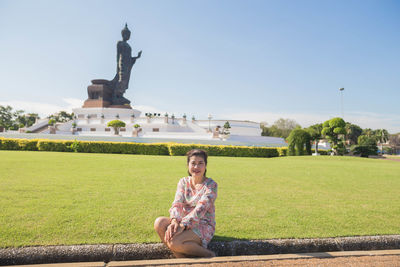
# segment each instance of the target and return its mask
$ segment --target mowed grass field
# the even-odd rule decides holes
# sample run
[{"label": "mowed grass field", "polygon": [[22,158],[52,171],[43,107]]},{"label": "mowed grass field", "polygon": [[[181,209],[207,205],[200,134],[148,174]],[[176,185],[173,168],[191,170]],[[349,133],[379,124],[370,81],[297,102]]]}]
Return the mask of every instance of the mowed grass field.
[{"label": "mowed grass field", "polygon": [[[41,245],[160,242],[153,229],[154,219],[159,216],[168,216],[168,210],[173,200],[178,180],[187,174],[185,157],[102,154],[15,151],[0,151],[0,247],[11,247]],[[248,158],[210,157],[207,172],[219,185],[216,207],[217,228],[215,240],[323,237],[396,234],[400,234],[400,162],[364,158],[322,156],[316,157]]]}]

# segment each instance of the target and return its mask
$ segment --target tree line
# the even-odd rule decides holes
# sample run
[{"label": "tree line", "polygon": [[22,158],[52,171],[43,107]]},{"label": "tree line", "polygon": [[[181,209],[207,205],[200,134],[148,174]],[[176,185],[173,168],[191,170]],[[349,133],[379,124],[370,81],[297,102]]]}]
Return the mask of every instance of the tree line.
[{"label": "tree line", "polygon": [[[341,118],[335,118],[328,120],[323,123],[318,123],[306,128],[302,128],[296,121],[289,119],[279,118],[273,125],[269,126],[265,123],[261,124],[262,136],[272,136],[284,138],[288,142],[289,150],[289,154],[298,155],[311,154],[311,143],[315,143],[316,147],[316,153],[318,153],[318,142],[322,139],[328,140],[331,146],[333,153],[337,155],[352,154],[364,156],[377,154],[379,144],[381,153],[384,151],[389,154],[396,153],[396,147],[400,146],[400,133],[391,135],[386,129],[374,129],[367,128],[363,129],[359,126],[350,122],[346,122]],[[390,146],[386,146],[387,141],[389,141]]]},{"label": "tree line", "polygon": [[[26,113],[22,110],[15,110],[10,106],[4,106],[0,105],[0,128],[4,128],[6,130],[17,130],[20,128],[29,127],[33,125],[41,117],[36,113]],[[66,122],[74,118],[74,113],[69,113],[65,111],[61,111],[51,115],[46,118],[54,122]]]},{"label": "tree line", "polygon": [[37,113],[26,113],[22,110],[16,110],[14,111],[11,106],[1,106],[0,104],[0,127],[1,127],[7,130],[18,130],[19,128],[32,126],[39,117]]}]

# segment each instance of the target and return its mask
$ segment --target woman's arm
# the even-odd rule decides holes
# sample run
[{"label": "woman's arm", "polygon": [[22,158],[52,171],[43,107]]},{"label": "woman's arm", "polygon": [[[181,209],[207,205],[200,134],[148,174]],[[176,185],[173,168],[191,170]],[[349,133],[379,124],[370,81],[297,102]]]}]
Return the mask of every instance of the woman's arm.
[{"label": "woman's arm", "polygon": [[175,219],[178,223],[181,221],[183,212],[184,201],[185,199],[184,194],[185,190],[184,183],[184,178],[178,182],[178,184],[174,201],[173,200],[172,206],[169,211],[171,220]]},{"label": "woman's arm", "polygon": [[197,204],[195,208],[181,220],[181,224],[186,227],[190,229],[193,225],[198,224],[201,218],[203,218],[208,209],[213,205],[217,196],[217,185],[214,181],[213,185],[212,183],[209,188],[207,188],[204,194],[200,199]]}]

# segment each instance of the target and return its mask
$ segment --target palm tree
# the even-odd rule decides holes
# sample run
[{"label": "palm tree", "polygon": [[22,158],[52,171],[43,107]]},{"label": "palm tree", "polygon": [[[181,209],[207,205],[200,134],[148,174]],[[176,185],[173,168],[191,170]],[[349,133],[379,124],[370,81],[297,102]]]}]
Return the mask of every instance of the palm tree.
[{"label": "palm tree", "polygon": [[382,155],[383,153],[383,144],[387,142],[389,139],[389,134],[387,130],[385,129],[378,129],[375,134],[375,137],[378,142],[379,142],[380,146],[380,149]]},{"label": "palm tree", "polygon": [[363,128],[362,135],[366,135],[366,136],[370,137],[374,136],[374,131],[372,129],[368,128],[364,129]]},{"label": "palm tree", "polygon": [[348,144],[351,145],[357,144],[357,140],[360,135],[362,134],[363,130],[357,125],[346,122],[346,133],[345,137],[347,142],[348,140]]}]

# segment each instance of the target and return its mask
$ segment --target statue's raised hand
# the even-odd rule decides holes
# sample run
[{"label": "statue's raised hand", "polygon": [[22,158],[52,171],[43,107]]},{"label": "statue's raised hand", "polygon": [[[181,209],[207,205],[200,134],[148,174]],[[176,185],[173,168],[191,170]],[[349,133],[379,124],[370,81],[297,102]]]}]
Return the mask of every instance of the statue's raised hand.
[{"label": "statue's raised hand", "polygon": [[137,57],[138,58],[140,58],[142,53],[142,51],[139,51]]}]

